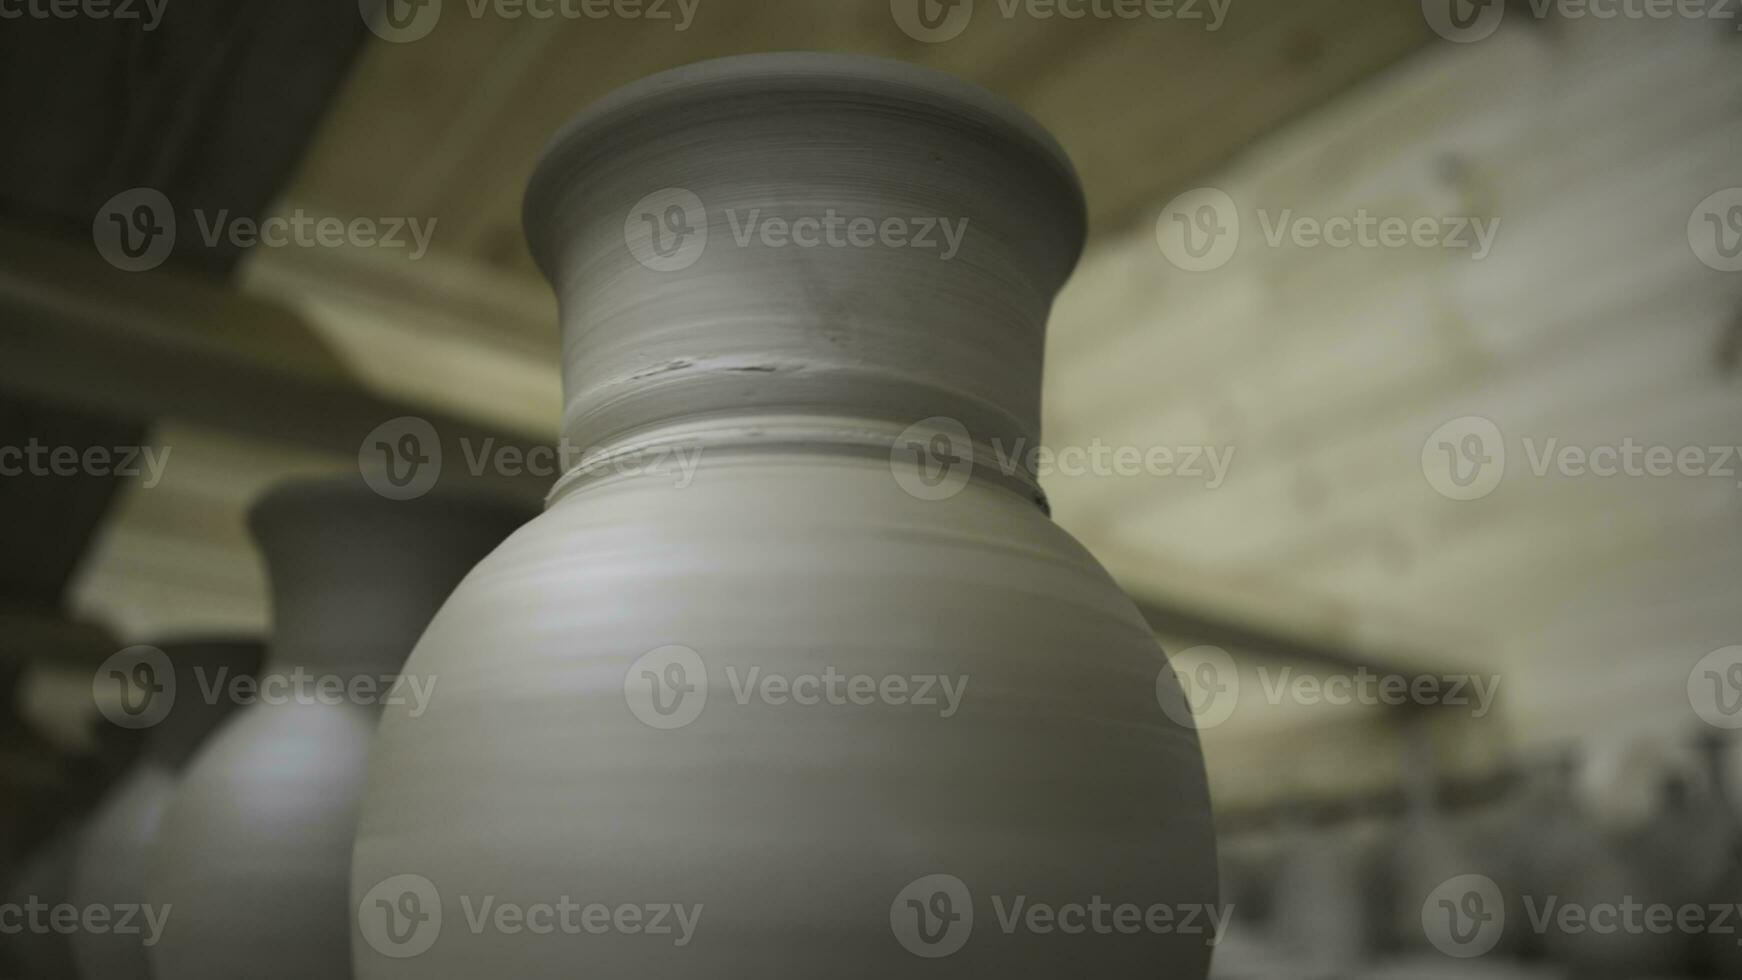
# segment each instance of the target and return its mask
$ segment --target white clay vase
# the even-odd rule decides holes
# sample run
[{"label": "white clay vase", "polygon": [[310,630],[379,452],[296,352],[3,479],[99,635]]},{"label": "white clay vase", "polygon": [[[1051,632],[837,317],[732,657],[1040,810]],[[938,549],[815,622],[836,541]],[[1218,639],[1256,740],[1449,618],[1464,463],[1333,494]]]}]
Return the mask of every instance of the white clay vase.
[{"label": "white clay vase", "polygon": [[[150,979],[149,952],[167,924],[167,911],[147,903],[146,869],[149,851],[189,758],[234,708],[234,701],[208,695],[229,678],[254,676],[260,665],[264,648],[255,640],[213,640],[159,644],[154,657],[135,661],[147,671],[148,685],[141,692],[135,715],[147,738],[138,761],[90,817],[82,834],[72,874],[70,900],[78,909],[101,909],[105,920],[99,928],[82,928],[72,933],[72,943],[80,976],[105,980],[146,980]],[[161,670],[172,680],[164,685],[155,676]],[[136,677],[117,677],[125,683],[136,684]],[[100,676],[95,683],[100,687],[110,679]]]},{"label": "white clay vase", "polygon": [[274,624],[270,657],[258,688],[234,690],[228,695],[246,704],[192,761],[160,830],[147,875],[149,901],[172,910],[162,939],[151,951],[157,980],[295,980],[345,978],[350,970],[348,900],[351,851],[365,760],[382,703],[421,704],[444,693],[420,677],[397,681],[406,655],[440,604],[469,569],[527,517],[518,506],[436,494],[405,501],[387,500],[352,478],[288,483],[270,492],[250,513],[251,526],[269,577]]},{"label": "white clay vase", "polygon": [[[1143,618],[1094,559],[1050,519],[1023,450],[1005,467],[993,452],[1036,443],[1045,318],[1084,241],[1084,200],[1067,157],[1035,122],[980,89],[909,65],[852,57],[781,53],[702,63],[646,79],[594,104],[558,136],[532,179],[525,208],[531,248],[561,300],[568,446],[586,455],[555,487],[546,511],[484,561],[445,605],[410,658],[410,670],[443,678],[443,696],[423,718],[388,709],[372,757],[353,877],[358,975],[366,979],[608,976],[617,978],[1062,976],[1204,978],[1211,953],[1201,914],[1184,930],[1160,920],[1217,902],[1217,862],[1198,734],[1168,716],[1183,697]],[[1053,929],[1048,914],[1098,904],[1115,912]],[[937,218],[966,231],[948,258]]]}]

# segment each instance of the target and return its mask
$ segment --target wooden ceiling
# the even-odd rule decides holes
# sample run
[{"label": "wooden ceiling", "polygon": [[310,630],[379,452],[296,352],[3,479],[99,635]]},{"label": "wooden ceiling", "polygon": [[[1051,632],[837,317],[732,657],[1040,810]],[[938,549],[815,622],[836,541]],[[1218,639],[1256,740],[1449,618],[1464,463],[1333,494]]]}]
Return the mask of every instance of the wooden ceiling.
[{"label": "wooden ceiling", "polygon": [[371,44],[333,106],[288,195],[296,204],[333,214],[439,216],[435,248],[444,255],[524,278],[535,275],[520,235],[519,205],[525,181],[546,140],[571,114],[617,86],[665,69],[710,57],[801,48],[900,58],[964,76],[1020,103],[1056,134],[1082,172],[1096,228],[1113,228],[1270,130],[1410,53],[1431,37],[1416,6],[1380,0],[1231,0],[1213,30],[1209,0],[1179,4],[1206,19],[1005,17],[999,0],[980,0],[967,27],[952,40],[925,44],[900,29],[887,0],[696,0],[693,21],[680,31],[673,20],[473,16],[476,0],[448,0],[430,33],[413,42]]}]

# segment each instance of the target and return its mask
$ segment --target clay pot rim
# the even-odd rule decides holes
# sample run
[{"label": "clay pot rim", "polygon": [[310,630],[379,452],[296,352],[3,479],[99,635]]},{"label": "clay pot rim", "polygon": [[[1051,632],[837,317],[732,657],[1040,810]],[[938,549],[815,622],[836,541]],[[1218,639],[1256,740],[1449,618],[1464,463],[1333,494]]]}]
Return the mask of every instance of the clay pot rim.
[{"label": "clay pot rim", "polygon": [[740,55],[704,60],[650,75],[616,89],[588,105],[561,127],[546,145],[527,184],[522,211],[523,229],[536,262],[543,268],[546,224],[565,186],[574,180],[573,158],[604,133],[626,122],[644,119],[651,114],[715,100],[770,93],[849,94],[871,101],[906,102],[960,118],[963,122],[993,127],[1032,151],[1036,161],[1056,171],[1067,206],[1078,212],[1080,226],[1087,226],[1087,207],[1079,175],[1065,150],[1045,127],[1012,101],[956,76],[896,59],[826,52],[788,51]]}]

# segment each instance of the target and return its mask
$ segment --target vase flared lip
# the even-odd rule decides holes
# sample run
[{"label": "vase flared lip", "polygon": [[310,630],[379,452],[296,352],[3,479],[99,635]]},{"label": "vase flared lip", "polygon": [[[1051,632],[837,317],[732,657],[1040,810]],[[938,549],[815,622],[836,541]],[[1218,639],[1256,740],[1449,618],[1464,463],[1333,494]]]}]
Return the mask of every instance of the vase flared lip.
[{"label": "vase flared lip", "polygon": [[953,75],[900,60],[870,56],[817,52],[793,51],[740,55],[700,61],[654,74],[619,88],[594,101],[563,125],[546,145],[527,184],[522,211],[523,228],[535,259],[544,268],[543,229],[564,184],[571,179],[569,161],[592,141],[617,126],[668,109],[746,95],[790,93],[855,95],[870,101],[880,98],[913,104],[972,123],[995,125],[1008,137],[1032,150],[1037,161],[1055,170],[1072,206],[1087,217],[1080,179],[1066,151],[1043,125],[1011,101]]}]

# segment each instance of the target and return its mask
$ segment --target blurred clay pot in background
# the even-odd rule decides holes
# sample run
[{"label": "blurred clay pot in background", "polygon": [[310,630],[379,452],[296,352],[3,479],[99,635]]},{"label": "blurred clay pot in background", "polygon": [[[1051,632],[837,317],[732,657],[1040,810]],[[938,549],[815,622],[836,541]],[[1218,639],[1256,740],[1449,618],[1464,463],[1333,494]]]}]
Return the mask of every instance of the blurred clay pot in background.
[{"label": "blurred clay pot in background", "polygon": [[1324,828],[1291,827],[1286,854],[1277,869],[1272,901],[1273,912],[1267,932],[1273,953],[1298,977],[1340,976],[1370,959],[1383,939],[1387,922],[1375,899],[1385,875],[1390,854],[1381,831],[1365,824]]},{"label": "blurred clay pot in background", "polygon": [[365,761],[381,703],[402,698],[420,708],[439,693],[434,675],[397,680],[405,657],[439,605],[470,568],[527,517],[521,509],[492,501],[434,495],[396,502],[377,495],[355,478],[289,483],[270,492],[253,510],[250,521],[270,578],[274,625],[271,655],[258,687],[225,694],[249,702],[194,759],[164,821],[150,864],[148,899],[173,911],[151,960],[158,980],[278,980],[346,977],[350,968],[349,866]]},{"label": "blurred clay pot in background", "polygon": [[[1722,858],[1712,851],[1708,817],[1691,801],[1706,794],[1693,788],[1702,778],[1698,761],[1645,740],[1601,745],[1580,757],[1566,782],[1557,815],[1547,817],[1535,831],[1540,844],[1538,870],[1542,876],[1532,893],[1539,916],[1566,907],[1588,910],[1629,903],[1675,907],[1701,900]],[[1679,928],[1656,932],[1646,929],[1566,929],[1552,919],[1540,938],[1544,952],[1583,980],[1623,980],[1684,974],[1693,952],[1693,938]]]},{"label": "blurred clay pot in background", "polygon": [[81,929],[73,934],[73,945],[81,976],[109,980],[146,980],[151,976],[148,955],[165,920],[165,909],[148,907],[145,878],[148,853],[189,758],[235,706],[233,700],[215,695],[221,684],[253,677],[263,657],[260,641],[212,639],[127,648],[100,667],[94,680],[94,693],[101,699],[118,684],[114,699],[101,702],[102,713],[121,726],[144,730],[147,739],[143,752],[128,774],[93,814],[81,836],[69,899],[79,909],[105,909],[110,922],[102,929]]},{"label": "blurred clay pot in background", "polygon": [[[33,902],[50,908],[69,902],[72,878],[77,861],[82,834],[74,827],[53,836],[35,851],[9,883],[3,899],[6,904],[23,908]],[[0,936],[0,967],[17,971],[15,976],[31,980],[76,980],[79,974],[71,935],[50,929],[21,928],[16,933]]]},{"label": "blurred clay pot in background", "polygon": [[[1742,802],[1742,775],[1737,762],[1742,759],[1742,740],[1729,732],[1708,736],[1703,747],[1711,776],[1714,799],[1725,807],[1724,835],[1721,841],[1708,856],[1713,859],[1712,863],[1722,870],[1722,876],[1712,885],[1706,903],[1710,907],[1742,907],[1742,817],[1738,816],[1738,804]],[[1737,935],[1711,931],[1701,937],[1701,955],[1711,976],[1742,977],[1742,943]]]},{"label": "blurred clay pot in background", "polygon": [[[786,53],[702,63],[648,79],[595,104],[557,138],[533,179],[525,206],[532,249],[559,295],[565,334],[566,440],[595,454],[558,483],[547,511],[484,562],[437,615],[407,669],[444,677],[443,695],[423,719],[389,707],[373,754],[354,870],[359,975],[368,979],[599,976],[670,980],[748,976],[1204,978],[1211,952],[1208,934],[1145,927],[1089,936],[1031,925],[1034,906],[1201,907],[1216,903],[1217,870],[1204,763],[1178,684],[1140,613],[1089,554],[1048,518],[1026,453],[1036,445],[1045,318],[1084,241],[1083,201],[1071,166],[1051,138],[1011,106],[967,84],[899,62]],[[519,914],[567,901],[616,911],[607,928],[535,915],[546,931],[513,928]]]}]

